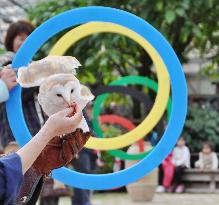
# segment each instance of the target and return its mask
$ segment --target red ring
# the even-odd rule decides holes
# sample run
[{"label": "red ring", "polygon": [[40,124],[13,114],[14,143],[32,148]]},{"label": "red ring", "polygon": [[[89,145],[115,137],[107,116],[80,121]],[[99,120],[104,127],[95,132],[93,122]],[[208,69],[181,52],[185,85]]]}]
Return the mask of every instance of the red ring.
[{"label": "red ring", "polygon": [[[123,117],[116,115],[102,115],[99,117],[99,121],[101,124],[104,123],[117,124],[129,130],[129,131],[135,128],[136,126],[129,120]],[[141,139],[136,143],[138,143],[139,149],[140,152],[144,152],[144,141],[145,140]]]}]

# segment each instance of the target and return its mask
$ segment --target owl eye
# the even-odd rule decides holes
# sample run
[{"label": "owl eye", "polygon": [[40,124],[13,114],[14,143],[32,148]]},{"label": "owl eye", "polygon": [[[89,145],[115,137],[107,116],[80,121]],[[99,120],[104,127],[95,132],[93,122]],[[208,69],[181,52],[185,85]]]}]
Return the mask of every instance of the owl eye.
[{"label": "owl eye", "polygon": [[71,95],[74,91],[74,89],[71,89]]},{"label": "owl eye", "polygon": [[62,95],[60,94],[55,94],[59,97],[62,97]]}]

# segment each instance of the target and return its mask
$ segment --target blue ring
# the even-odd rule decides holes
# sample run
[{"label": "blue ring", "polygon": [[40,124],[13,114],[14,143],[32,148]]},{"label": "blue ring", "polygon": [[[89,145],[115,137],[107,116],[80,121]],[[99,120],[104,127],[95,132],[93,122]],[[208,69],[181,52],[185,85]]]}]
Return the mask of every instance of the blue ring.
[{"label": "blue ring", "polygon": [[[31,60],[33,56],[37,51],[46,41],[57,33],[67,28],[77,25],[93,21],[110,22],[124,26],[134,31],[148,40],[161,56],[169,72],[172,89],[172,110],[168,126],[163,136],[160,141],[151,153],[139,163],[125,170],[114,173],[98,175],[96,174],[85,174],[76,172],[66,168],[63,168],[53,171],[53,177],[68,185],[80,188],[98,190],[109,189],[122,186],[133,182],[143,177],[151,172],[154,168],[158,166],[173,148],[182,130],[185,120],[187,109],[187,88],[184,74],[180,63],[174,51],[162,35],[154,28],[144,20],[130,13],[120,10],[112,8],[92,6],[70,10],[60,14],[48,20],[36,29],[27,39],[15,56],[12,66],[16,68],[27,65]],[[21,97],[21,89],[18,85],[10,94],[10,99],[7,103],[7,113],[9,122],[14,135],[20,146],[22,146],[28,142],[31,138],[31,136],[25,122],[22,110]]]}]

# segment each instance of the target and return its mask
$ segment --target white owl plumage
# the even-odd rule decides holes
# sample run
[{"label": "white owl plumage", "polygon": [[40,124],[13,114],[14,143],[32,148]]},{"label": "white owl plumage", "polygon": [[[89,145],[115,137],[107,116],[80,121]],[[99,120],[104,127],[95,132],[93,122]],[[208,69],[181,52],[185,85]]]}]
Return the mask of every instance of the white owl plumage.
[{"label": "white owl plumage", "polygon": [[[49,56],[41,60],[30,63],[27,67],[23,67],[19,68],[18,73],[18,77],[17,82],[23,87],[31,87],[40,86],[39,90],[38,99],[39,103],[42,107],[43,111],[49,116],[69,106],[73,103],[77,103],[82,110],[86,105],[86,104],[94,99],[94,97],[91,92],[89,88],[81,84],[77,78],[75,77],[76,73],[76,69],[81,65],[77,59],[73,57],[69,56]],[[82,128],[84,132],[89,131],[89,128],[84,117],[79,125],[79,128]]]}]

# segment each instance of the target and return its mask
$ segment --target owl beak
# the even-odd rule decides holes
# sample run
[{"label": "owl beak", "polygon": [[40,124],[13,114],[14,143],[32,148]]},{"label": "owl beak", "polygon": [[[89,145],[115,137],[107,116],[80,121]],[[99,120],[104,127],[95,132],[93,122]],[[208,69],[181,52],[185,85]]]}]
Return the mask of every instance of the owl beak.
[{"label": "owl beak", "polygon": [[71,100],[70,95],[66,93],[66,94],[63,95],[63,98],[65,102],[69,105],[71,105]]}]

